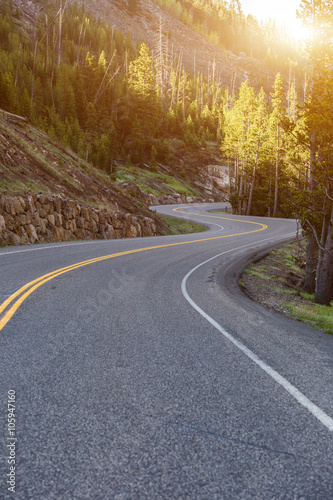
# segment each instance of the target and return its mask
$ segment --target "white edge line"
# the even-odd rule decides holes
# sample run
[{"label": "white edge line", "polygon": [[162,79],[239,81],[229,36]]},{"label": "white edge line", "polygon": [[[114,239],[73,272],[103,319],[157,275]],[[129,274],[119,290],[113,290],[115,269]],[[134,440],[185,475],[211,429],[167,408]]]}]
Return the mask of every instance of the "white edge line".
[{"label": "white edge line", "polygon": [[119,240],[111,239],[99,240],[95,240],[83,241],[73,241],[69,243],[55,242],[50,242],[48,246],[41,247],[37,244],[35,245],[31,245],[35,248],[21,249],[23,250],[16,250],[8,252],[0,252],[0,257],[4,255],[13,255],[19,253],[29,252],[36,251],[49,250],[57,248],[61,248],[71,246],[83,245],[101,243],[110,243],[110,241],[121,241]]},{"label": "white edge line", "polygon": [[[186,288],[186,283],[189,276],[199,268],[212,260],[230,252],[242,249],[254,244],[252,243],[225,251],[201,263],[188,272],[184,277],[181,284],[181,289],[184,297],[194,309],[222,334],[256,364],[280,385],[299,403],[317,418],[328,430],[333,431],[333,419],[310,400],[286,379],[270,366],[258,357],[257,355],[229,333],[194,302],[189,295]],[[269,238],[256,242],[259,243],[273,239],[274,238]],[[289,234],[294,236],[294,233]]]}]

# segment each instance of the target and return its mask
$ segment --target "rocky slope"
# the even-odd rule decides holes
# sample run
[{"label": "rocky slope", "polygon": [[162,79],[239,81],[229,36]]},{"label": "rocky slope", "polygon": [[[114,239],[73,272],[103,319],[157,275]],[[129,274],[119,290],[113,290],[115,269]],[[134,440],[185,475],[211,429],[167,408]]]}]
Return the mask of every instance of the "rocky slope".
[{"label": "rocky slope", "polygon": [[[109,175],[100,170],[94,168],[72,152],[54,140],[38,129],[27,123],[10,123],[1,116],[0,121],[0,193],[8,195],[30,195],[41,194],[48,195],[59,194],[62,199],[67,199],[102,210],[152,218],[158,232],[163,233],[167,230],[167,226],[143,204],[139,204],[136,200],[117,187],[116,183],[112,182]],[[0,209],[2,214],[4,210],[4,204]],[[16,215],[22,215],[23,211],[19,211]]]}]

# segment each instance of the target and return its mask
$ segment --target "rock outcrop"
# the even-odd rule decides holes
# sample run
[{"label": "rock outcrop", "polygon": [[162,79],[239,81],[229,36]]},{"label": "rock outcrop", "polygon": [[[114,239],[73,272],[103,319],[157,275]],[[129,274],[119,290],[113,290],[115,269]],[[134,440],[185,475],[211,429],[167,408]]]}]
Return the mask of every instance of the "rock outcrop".
[{"label": "rock outcrop", "polygon": [[224,201],[228,199],[230,194],[230,182],[229,167],[217,164],[215,165],[208,165],[203,169],[204,175],[206,182],[205,184],[201,183],[199,188],[203,189],[207,196],[215,198],[220,197]]},{"label": "rock outcrop", "polygon": [[135,215],[118,211],[108,211],[92,207],[62,196],[50,196],[42,194],[16,196],[0,195],[0,245],[12,244],[17,245],[21,244],[90,239],[106,239],[132,237],[153,236],[157,234],[155,223],[151,218],[139,215]]}]

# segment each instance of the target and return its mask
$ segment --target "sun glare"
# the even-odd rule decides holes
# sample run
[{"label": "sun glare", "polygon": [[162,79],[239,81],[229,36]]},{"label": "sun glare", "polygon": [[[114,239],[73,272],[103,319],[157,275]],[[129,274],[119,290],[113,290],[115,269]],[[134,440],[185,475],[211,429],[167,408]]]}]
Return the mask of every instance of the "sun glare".
[{"label": "sun glare", "polygon": [[302,43],[306,42],[311,36],[311,32],[310,28],[302,24],[300,20],[296,19],[293,22],[288,24],[287,29],[291,37],[295,39],[297,42]]}]

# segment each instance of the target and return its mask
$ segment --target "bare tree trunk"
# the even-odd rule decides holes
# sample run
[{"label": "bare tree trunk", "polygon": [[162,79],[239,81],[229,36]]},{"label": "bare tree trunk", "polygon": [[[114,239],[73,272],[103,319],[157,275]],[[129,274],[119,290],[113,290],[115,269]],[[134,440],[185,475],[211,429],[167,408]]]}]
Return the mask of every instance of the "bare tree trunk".
[{"label": "bare tree trunk", "polygon": [[[304,290],[308,293],[315,293],[316,279],[317,255],[318,246],[315,237],[313,233],[311,233],[308,238],[307,244],[306,255],[306,273],[304,286]],[[309,178],[309,191],[313,191],[315,188],[315,180],[314,173],[316,154],[316,137],[314,133],[310,137],[310,154],[309,171],[310,169]]]},{"label": "bare tree trunk", "polygon": [[329,223],[325,246],[323,250],[322,258],[318,262],[317,274],[316,279],[316,286],[315,301],[320,304],[326,305],[330,305],[331,297],[333,274],[333,208],[332,208],[330,221]]},{"label": "bare tree trunk", "polygon": [[22,45],[20,42],[18,50],[18,55],[16,69],[15,80],[15,84],[14,82],[15,87],[17,86],[18,76],[19,66],[20,60],[22,49]]},{"label": "bare tree trunk", "polygon": [[215,97],[215,77],[216,63],[215,58],[214,58],[212,66],[212,106],[214,105]]},{"label": "bare tree trunk", "polygon": [[294,97],[293,108],[293,121],[296,125],[296,84],[295,71],[295,67],[294,69],[294,92],[293,99]]},{"label": "bare tree trunk", "polygon": [[183,84],[183,94],[182,98],[183,116],[183,121],[185,124],[185,94],[186,78],[186,74],[184,69],[183,72],[183,76],[182,74]]},{"label": "bare tree trunk", "polygon": [[242,209],[243,185],[243,174],[244,168],[243,159],[242,157],[241,168],[240,178],[239,185],[239,190],[238,197],[239,195],[238,204],[238,214],[241,215],[242,215]]},{"label": "bare tree trunk", "polygon": [[271,207],[272,189],[272,159],[270,162],[269,179],[269,184],[268,201],[269,202],[268,209],[268,217],[271,217]]},{"label": "bare tree trunk", "polygon": [[61,52],[62,34],[62,30],[63,14],[66,8],[67,2],[67,0],[65,2],[64,8],[62,0],[60,0],[59,20],[59,30],[58,49],[58,58],[57,65],[59,66],[61,62]]},{"label": "bare tree trunk", "polygon": [[254,186],[255,184],[255,180],[256,170],[259,158],[260,144],[260,126],[259,128],[258,137],[256,155],[255,161],[253,169],[251,185],[250,190],[248,203],[247,210],[247,215],[250,215],[252,202]]},{"label": "bare tree trunk", "polygon": [[163,28],[162,19],[160,15],[159,24],[159,32],[157,36],[157,41],[155,46],[156,48],[156,52],[157,56],[155,57],[156,71],[156,80],[160,88],[160,95],[162,104],[164,104],[165,92],[165,64],[164,49],[165,43],[163,39]]},{"label": "bare tree trunk", "polygon": [[46,44],[45,51],[44,70],[44,80],[46,83],[47,77],[47,70],[49,63],[49,42],[48,23],[48,18],[47,14],[45,14],[45,18],[46,34]]},{"label": "bare tree trunk", "polygon": [[194,60],[193,64],[194,68],[194,74],[193,79],[194,85],[195,101],[197,100],[197,91],[196,74],[196,48],[194,51]]},{"label": "bare tree trunk", "polygon": [[[238,167],[238,158],[237,156],[234,162],[234,180],[233,193],[237,193],[238,191],[239,179],[238,174],[239,176]],[[235,210],[237,211],[237,209],[235,206],[234,209]]]},{"label": "bare tree trunk", "polygon": [[38,44],[37,36],[36,35],[35,43],[33,61],[32,79],[31,88],[31,112],[33,116],[34,95],[34,91],[35,73],[35,65],[37,52]]},{"label": "bare tree trunk", "polygon": [[182,54],[180,54],[178,59],[176,72],[175,79],[177,87],[177,95],[176,100],[176,104],[177,106],[180,100],[180,88],[181,80],[182,62]]},{"label": "bare tree trunk", "polygon": [[209,107],[210,103],[210,99],[209,101],[210,95],[210,63],[211,65],[210,61],[208,61],[208,65],[207,80],[207,106]]},{"label": "bare tree trunk", "polygon": [[278,124],[277,126],[277,142],[276,161],[276,165],[275,184],[274,205],[273,213],[273,217],[276,217],[277,213],[278,203],[278,191],[279,171],[279,144],[280,128]]},{"label": "bare tree trunk", "polygon": [[288,91],[288,101],[287,99],[288,104],[287,113],[288,119],[290,119],[290,102],[291,84],[291,65],[289,68]]},{"label": "bare tree trunk", "polygon": [[81,42],[82,33],[84,24],[84,20],[81,25],[80,30],[78,44],[77,54],[77,58],[76,62],[78,66],[80,63],[80,58]]},{"label": "bare tree trunk", "polygon": [[120,70],[120,66],[116,66],[118,67],[112,72],[112,69],[111,69],[113,61],[116,59],[116,49],[112,54],[111,58],[107,67],[104,74],[99,87],[94,97],[93,104],[95,105],[106,90],[115,77],[116,77]]},{"label": "bare tree trunk", "polygon": [[306,273],[305,280],[303,288],[305,292],[312,294],[315,290],[316,278],[316,272],[317,260],[316,253],[318,248],[315,237],[314,235],[310,235],[307,240],[306,255]]}]

